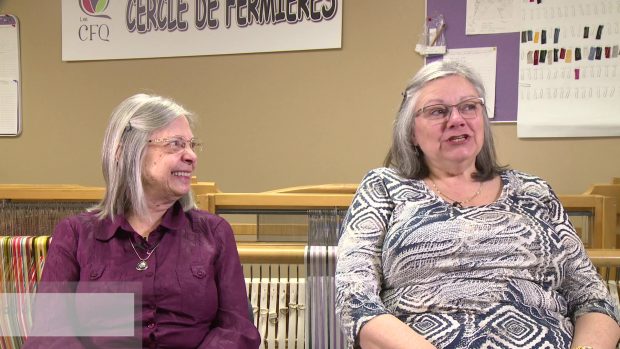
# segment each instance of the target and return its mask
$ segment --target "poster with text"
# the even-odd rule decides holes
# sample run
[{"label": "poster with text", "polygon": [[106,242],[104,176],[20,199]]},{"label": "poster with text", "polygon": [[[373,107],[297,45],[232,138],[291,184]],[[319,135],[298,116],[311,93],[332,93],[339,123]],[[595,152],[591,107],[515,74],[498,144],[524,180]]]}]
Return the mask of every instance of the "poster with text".
[{"label": "poster with text", "polygon": [[62,61],[95,60],[209,55],[325,49],[341,48],[342,38],[342,16],[343,0],[126,0],[62,0]]}]

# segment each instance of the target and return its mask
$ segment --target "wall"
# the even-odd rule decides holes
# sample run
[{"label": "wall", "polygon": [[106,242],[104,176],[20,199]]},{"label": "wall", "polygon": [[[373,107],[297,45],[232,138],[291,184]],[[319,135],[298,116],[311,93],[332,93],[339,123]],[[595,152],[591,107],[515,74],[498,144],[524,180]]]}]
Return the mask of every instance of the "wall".
[{"label": "wall", "polygon": [[[21,31],[23,134],[15,138],[0,138],[0,183],[65,183],[102,186],[99,157],[103,134],[111,109],[128,95],[145,91],[172,97],[199,115],[201,120],[195,135],[206,141],[206,151],[201,154],[196,174],[201,181],[215,181],[221,190],[229,192],[254,192],[290,186],[329,183],[358,182],[368,169],[379,166],[388,147],[392,120],[401,98],[400,93],[407,80],[422,64],[422,59],[413,50],[424,19],[423,1],[394,0],[384,4],[369,0],[346,0],[343,7],[343,49],[277,53],[85,62],[61,62],[61,1],[0,0],[0,12],[15,14],[20,19]],[[620,139],[517,140],[515,125],[494,125],[494,131],[501,161],[519,169],[538,174],[549,180],[559,194],[582,193],[592,182],[608,182],[612,176],[620,176]]]}]

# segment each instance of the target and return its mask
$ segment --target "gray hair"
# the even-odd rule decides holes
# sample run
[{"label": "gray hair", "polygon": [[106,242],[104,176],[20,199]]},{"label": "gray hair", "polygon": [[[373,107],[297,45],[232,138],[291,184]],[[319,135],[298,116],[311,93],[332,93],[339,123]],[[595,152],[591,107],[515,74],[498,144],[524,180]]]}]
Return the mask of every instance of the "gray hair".
[{"label": "gray hair", "polygon": [[[394,168],[402,177],[412,179],[422,179],[427,177],[430,172],[421,149],[413,144],[413,132],[415,125],[415,113],[414,108],[421,91],[428,83],[434,80],[453,75],[461,76],[469,81],[474,87],[480,97],[485,97],[485,90],[481,79],[469,68],[457,62],[446,60],[441,60],[427,64],[421,68],[409,82],[403,94],[403,99],[394,123],[392,144],[384,162],[384,166]],[[499,173],[504,168],[498,164],[491,130],[486,108],[483,108],[484,126],[484,140],[482,148],[475,161],[476,172],[472,176],[475,180],[482,181],[490,179]]]},{"label": "gray hair", "polygon": [[[106,130],[102,148],[102,165],[103,175],[106,185],[104,199],[92,210],[98,210],[99,219],[109,218],[113,219],[119,215],[124,215],[132,212],[141,216],[147,211],[142,180],[143,159],[148,141],[153,132],[168,125],[179,117],[186,117],[192,128],[195,122],[193,114],[172,100],[161,96],[142,94],[136,94],[126,99],[117,106],[112,113],[109,124]],[[179,200],[185,211],[196,207],[191,191]]]}]

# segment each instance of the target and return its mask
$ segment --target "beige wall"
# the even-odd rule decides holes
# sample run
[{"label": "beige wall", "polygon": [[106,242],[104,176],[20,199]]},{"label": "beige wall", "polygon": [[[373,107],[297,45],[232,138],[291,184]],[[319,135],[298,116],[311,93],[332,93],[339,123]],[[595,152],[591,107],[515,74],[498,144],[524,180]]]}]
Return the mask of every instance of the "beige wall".
[{"label": "beige wall", "polygon": [[[199,115],[202,121],[195,134],[206,141],[207,151],[200,156],[197,174],[199,180],[216,182],[221,189],[228,192],[260,191],[289,186],[326,183],[358,182],[368,169],[379,166],[388,146],[392,119],[401,97],[400,92],[407,80],[422,64],[422,59],[412,50],[424,17],[423,1],[393,0],[385,4],[369,0],[347,0],[343,7],[343,49],[278,53],[69,63],[61,61],[61,0],[0,0],[0,11],[17,15],[21,25],[23,135],[15,138],[0,138],[0,183],[66,183],[102,186],[99,157],[102,135],[111,109],[123,99],[136,92],[149,91],[174,98]],[[537,174],[549,180],[559,194],[582,193],[592,182],[608,182],[611,177],[620,175],[620,139],[517,140],[515,125],[494,125],[494,129],[500,160],[516,168]]]}]

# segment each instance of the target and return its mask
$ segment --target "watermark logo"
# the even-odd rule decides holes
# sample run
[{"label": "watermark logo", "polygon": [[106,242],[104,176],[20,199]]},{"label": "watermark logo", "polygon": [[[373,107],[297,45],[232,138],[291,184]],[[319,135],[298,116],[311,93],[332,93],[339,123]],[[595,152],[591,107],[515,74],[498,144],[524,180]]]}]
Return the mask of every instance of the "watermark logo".
[{"label": "watermark logo", "polygon": [[109,4],[109,0],[78,0],[81,10],[86,14],[93,17],[97,17],[110,19],[112,18],[104,13],[107,8]]}]

